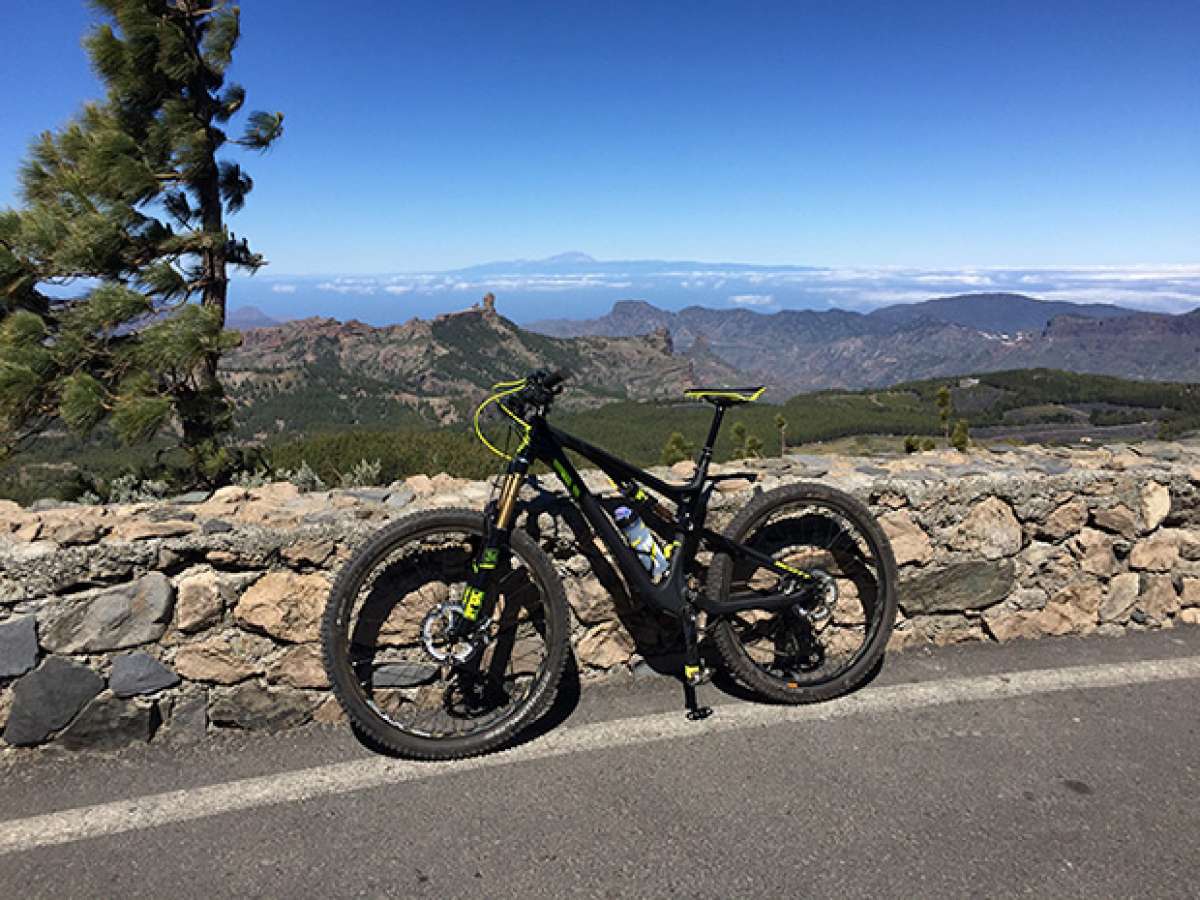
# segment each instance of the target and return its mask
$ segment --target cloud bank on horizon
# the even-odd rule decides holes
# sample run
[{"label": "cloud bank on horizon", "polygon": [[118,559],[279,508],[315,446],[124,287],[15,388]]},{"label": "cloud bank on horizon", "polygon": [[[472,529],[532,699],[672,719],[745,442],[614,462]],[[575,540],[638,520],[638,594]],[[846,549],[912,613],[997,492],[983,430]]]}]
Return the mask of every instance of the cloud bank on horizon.
[{"label": "cloud bank on horizon", "polygon": [[550,318],[588,318],[605,313],[616,300],[643,300],[674,311],[690,305],[774,312],[783,309],[840,309],[866,312],[885,305],[923,301],[934,297],[977,292],[1012,292],[1047,300],[1083,303],[1107,303],[1149,312],[1180,313],[1200,308],[1200,265],[934,269],[914,268],[846,268],[688,263],[661,261],[599,261],[575,252],[546,260],[494,263],[446,272],[339,276],[261,276],[237,281],[232,294],[233,306],[257,306],[275,319],[321,315],[385,325],[467,307],[488,292],[495,293],[500,311],[519,322]]}]

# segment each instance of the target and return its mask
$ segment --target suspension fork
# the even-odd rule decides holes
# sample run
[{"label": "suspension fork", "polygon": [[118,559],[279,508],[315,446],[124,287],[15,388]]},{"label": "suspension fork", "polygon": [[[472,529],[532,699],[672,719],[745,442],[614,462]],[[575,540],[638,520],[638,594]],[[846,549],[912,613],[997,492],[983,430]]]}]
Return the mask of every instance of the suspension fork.
[{"label": "suspension fork", "polygon": [[497,571],[506,565],[511,529],[516,517],[518,497],[529,463],[524,457],[517,457],[504,477],[496,503],[494,519],[489,518],[484,541],[478,556],[472,561],[462,602],[462,632],[470,631],[482,619],[487,620],[495,600],[492,590]]}]

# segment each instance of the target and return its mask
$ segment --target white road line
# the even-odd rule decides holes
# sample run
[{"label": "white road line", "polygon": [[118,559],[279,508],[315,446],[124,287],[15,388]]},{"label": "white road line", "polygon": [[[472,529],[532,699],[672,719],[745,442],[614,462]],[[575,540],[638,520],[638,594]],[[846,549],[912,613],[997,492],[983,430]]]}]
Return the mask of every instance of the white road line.
[{"label": "white road line", "polygon": [[1007,699],[1072,690],[1111,687],[1200,678],[1200,656],[1183,658],[1037,670],[869,688],[839,700],[813,706],[722,705],[711,718],[699,723],[687,721],[679,711],[560,729],[510,751],[453,763],[419,763],[378,757],[133,798],[0,823],[0,855],[182,822],[225,813],[299,801],[576,753],[686,738],[750,728],[910,710],[957,703]]}]

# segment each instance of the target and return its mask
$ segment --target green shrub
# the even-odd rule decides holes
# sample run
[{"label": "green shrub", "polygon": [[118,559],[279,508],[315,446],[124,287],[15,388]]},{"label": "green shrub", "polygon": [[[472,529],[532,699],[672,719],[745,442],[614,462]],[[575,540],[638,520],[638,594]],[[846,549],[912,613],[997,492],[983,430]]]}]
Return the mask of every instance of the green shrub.
[{"label": "green shrub", "polygon": [[966,419],[959,419],[955,424],[950,440],[951,445],[960,452],[966,452],[970,442],[969,433],[969,427]]},{"label": "green shrub", "polygon": [[382,464],[379,459],[371,461],[362,458],[351,470],[340,475],[340,483],[343,488],[367,487],[379,484]]}]

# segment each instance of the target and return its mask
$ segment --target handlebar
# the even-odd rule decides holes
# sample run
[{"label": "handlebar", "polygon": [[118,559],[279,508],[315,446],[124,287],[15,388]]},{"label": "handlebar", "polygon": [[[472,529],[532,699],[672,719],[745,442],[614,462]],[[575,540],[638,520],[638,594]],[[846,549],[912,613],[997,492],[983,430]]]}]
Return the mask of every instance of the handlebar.
[{"label": "handlebar", "polygon": [[505,403],[521,416],[529,407],[539,407],[546,411],[555,398],[562,390],[562,384],[572,376],[570,371],[564,369],[551,372],[537,370],[524,377],[525,386],[517,392]]},{"label": "handlebar", "polygon": [[545,375],[542,381],[543,387],[547,390],[557,394],[561,385],[571,377],[571,372],[567,370],[563,369]]}]

